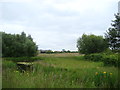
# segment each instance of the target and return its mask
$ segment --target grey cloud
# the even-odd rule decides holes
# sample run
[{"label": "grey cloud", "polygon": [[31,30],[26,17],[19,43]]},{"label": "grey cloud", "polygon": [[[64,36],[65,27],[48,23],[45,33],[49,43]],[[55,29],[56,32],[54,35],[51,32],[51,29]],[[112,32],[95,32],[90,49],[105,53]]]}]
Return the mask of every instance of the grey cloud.
[{"label": "grey cloud", "polygon": [[[34,40],[39,46],[39,48],[48,49],[60,50],[64,48],[67,49],[73,50],[77,50],[76,45],[77,38],[81,36],[84,33],[88,34],[91,33],[99,35],[103,35],[106,30],[110,24],[111,23],[111,19],[114,17],[114,13],[118,12],[114,8],[116,4],[112,5],[108,5],[108,7],[103,10],[97,11],[94,9],[89,9],[85,12],[81,13],[76,11],[70,10],[59,10],[51,5],[46,5],[43,3],[45,2],[40,0],[41,3],[37,4],[38,3],[2,3],[2,19],[3,23],[7,26],[4,29],[5,32],[16,33],[23,31],[24,31],[28,34],[31,34]],[[56,0],[55,3],[64,3],[69,1],[67,0],[63,1],[59,0]],[[1,3],[0,6],[1,8]],[[72,1],[74,0],[70,0]]]}]

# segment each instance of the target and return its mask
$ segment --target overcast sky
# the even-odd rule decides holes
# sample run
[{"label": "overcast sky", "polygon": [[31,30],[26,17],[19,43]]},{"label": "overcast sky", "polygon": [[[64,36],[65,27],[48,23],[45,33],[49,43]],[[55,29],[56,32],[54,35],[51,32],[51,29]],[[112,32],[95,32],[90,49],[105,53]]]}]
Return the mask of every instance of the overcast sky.
[{"label": "overcast sky", "polygon": [[7,33],[18,34],[16,33],[20,34],[23,30],[27,35],[29,34],[31,35],[36,43],[39,47],[39,49],[43,49],[60,50],[64,49],[67,50],[77,50],[76,43],[78,38],[82,36],[83,33],[88,34],[103,35],[110,26],[111,22],[114,18],[114,13],[115,15],[118,11],[118,1],[120,0],[0,0],[0,26],[1,24],[0,30],[1,30]]}]

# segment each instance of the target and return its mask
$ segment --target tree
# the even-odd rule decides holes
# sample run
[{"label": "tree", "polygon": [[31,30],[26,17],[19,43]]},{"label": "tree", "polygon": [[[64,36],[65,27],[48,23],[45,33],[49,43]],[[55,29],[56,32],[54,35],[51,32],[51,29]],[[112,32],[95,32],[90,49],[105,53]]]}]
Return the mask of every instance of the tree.
[{"label": "tree", "polygon": [[105,34],[105,37],[109,44],[109,46],[112,50],[113,51],[119,51],[120,49],[120,15],[119,14],[115,15],[115,20],[111,22],[114,22],[111,24],[112,28],[111,26]]},{"label": "tree", "polygon": [[32,41],[33,41],[32,37],[30,36],[32,35],[28,35],[28,38]]},{"label": "tree", "polygon": [[102,36],[97,36],[92,34],[90,35],[83,34],[81,38],[78,39],[77,44],[78,52],[80,53],[87,54],[94,53],[98,53],[103,51],[107,48],[107,44],[105,40],[105,38],[104,40]]},{"label": "tree", "polygon": [[5,32],[1,32],[2,34],[2,56],[5,57],[19,57],[30,56],[28,57],[35,56],[37,53],[37,46],[35,42],[33,42],[33,40],[31,36],[28,36],[28,38],[24,32],[21,33],[21,35],[17,34],[6,34]]}]

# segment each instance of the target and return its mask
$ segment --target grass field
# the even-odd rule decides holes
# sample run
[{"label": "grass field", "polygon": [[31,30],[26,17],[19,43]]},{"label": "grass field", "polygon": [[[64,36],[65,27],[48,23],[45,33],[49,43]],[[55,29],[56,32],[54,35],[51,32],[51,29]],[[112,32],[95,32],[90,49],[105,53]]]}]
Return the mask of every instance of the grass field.
[{"label": "grass field", "polygon": [[39,57],[43,59],[33,62],[34,63],[34,67],[32,72],[27,71],[23,73],[19,72],[17,69],[16,64],[11,61],[9,61],[3,60],[3,70],[2,75],[3,73],[2,81],[3,85],[2,83],[3,88],[116,88],[119,86],[118,79],[118,68],[111,66],[104,66],[102,62],[98,62],[86,61],[84,60],[83,55],[79,55],[78,53],[63,53],[59,54],[40,54],[36,57]]}]

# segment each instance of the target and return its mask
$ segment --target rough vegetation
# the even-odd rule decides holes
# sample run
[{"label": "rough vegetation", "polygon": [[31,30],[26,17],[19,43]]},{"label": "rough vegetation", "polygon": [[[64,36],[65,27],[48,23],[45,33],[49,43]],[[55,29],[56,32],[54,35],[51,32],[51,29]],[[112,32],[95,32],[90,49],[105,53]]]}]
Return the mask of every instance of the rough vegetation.
[{"label": "rough vegetation", "polygon": [[59,55],[57,56],[53,56],[51,53],[48,57],[44,56],[46,55],[42,56],[43,60],[32,62],[34,63],[34,67],[32,72],[26,71],[23,73],[22,73],[18,70],[16,65],[14,62],[5,60],[3,62],[3,84],[3,88],[118,88],[118,86],[120,86],[118,82],[119,82],[118,77],[118,68],[110,66],[106,67],[104,66],[103,62],[98,62],[88,61],[84,60],[84,56],[77,55],[75,56],[70,56],[66,55],[59,57]]},{"label": "rough vegetation", "polygon": [[103,62],[105,66],[108,65],[114,66],[117,67],[120,65],[120,61],[118,57],[119,54],[111,54],[107,55],[109,54],[99,53],[95,53],[97,54],[92,54],[86,55],[83,57],[87,60],[94,61],[96,62],[97,61]]},{"label": "rough vegetation", "polygon": [[[33,40],[30,35],[28,36],[23,32],[22,31],[21,35],[17,34],[7,34],[1,31],[0,35],[2,33],[2,47],[3,54],[2,71],[3,76],[2,79],[3,83],[2,84],[3,88],[119,88],[120,84],[120,81],[118,77],[120,61],[120,57],[119,53],[120,49],[120,19],[118,15],[116,15],[116,19],[112,25],[113,27],[109,29],[105,35],[105,39],[101,36],[97,36],[92,34],[90,35],[83,34],[81,38],[78,39],[77,43],[78,51],[82,54],[74,53],[70,53],[70,51],[66,52],[63,48],[63,52],[54,52],[49,50],[46,55],[43,51],[43,53],[36,56],[34,55],[37,55],[37,46]],[[24,66],[25,69],[27,67],[25,65],[29,66],[32,64],[28,64],[32,62],[33,67],[29,72],[27,68],[22,71],[18,69],[21,68],[22,70],[22,65],[19,67],[17,67],[21,65],[17,65],[18,62]]]}]

